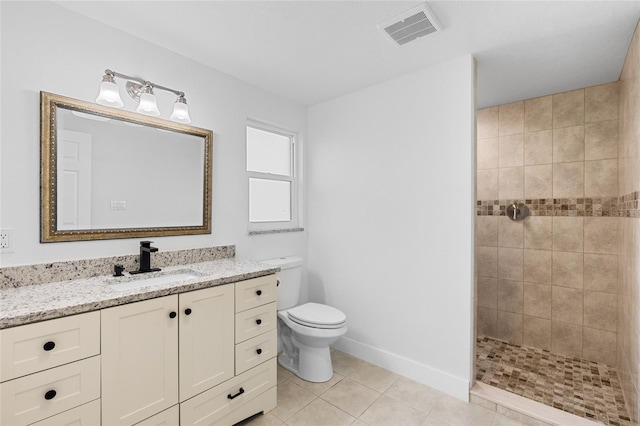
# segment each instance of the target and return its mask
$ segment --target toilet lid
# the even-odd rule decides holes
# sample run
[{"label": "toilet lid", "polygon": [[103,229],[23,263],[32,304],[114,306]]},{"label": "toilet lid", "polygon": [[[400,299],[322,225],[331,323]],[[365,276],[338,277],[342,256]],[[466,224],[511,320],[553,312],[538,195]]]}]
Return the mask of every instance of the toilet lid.
[{"label": "toilet lid", "polygon": [[288,317],[293,321],[299,324],[316,328],[339,328],[343,326],[346,321],[346,315],[339,310],[330,306],[314,303],[307,303],[288,310]]}]

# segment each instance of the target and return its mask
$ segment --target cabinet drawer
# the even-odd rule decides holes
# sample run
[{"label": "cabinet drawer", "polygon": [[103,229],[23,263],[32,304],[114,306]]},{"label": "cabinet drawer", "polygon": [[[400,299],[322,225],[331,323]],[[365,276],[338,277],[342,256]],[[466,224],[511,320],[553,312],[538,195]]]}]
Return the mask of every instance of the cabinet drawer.
[{"label": "cabinet drawer", "polygon": [[0,405],[2,409],[0,416],[0,425],[26,425],[62,412],[94,400],[100,398],[100,356],[90,358],[6,382],[0,384]]},{"label": "cabinet drawer", "polygon": [[241,312],[262,305],[276,301],[276,285],[277,279],[275,274],[270,275],[239,282],[235,284],[235,308],[236,312]]},{"label": "cabinet drawer", "polygon": [[179,426],[179,405],[176,404],[170,408],[163,411],[159,413],[136,424],[136,426]]},{"label": "cabinet drawer", "polygon": [[38,422],[32,424],[31,426],[93,426],[100,425],[100,401],[99,399],[53,416]]},{"label": "cabinet drawer", "polygon": [[235,323],[235,342],[239,343],[259,335],[276,328],[276,303],[275,302],[236,314]]},{"label": "cabinet drawer", "polygon": [[7,329],[0,330],[0,382],[12,379],[99,354],[100,348],[100,313],[96,311]]},{"label": "cabinet drawer", "polygon": [[180,419],[182,425],[220,425],[219,420],[238,410],[276,385],[277,377],[277,368],[276,359],[274,358],[224,383],[198,395],[182,403],[180,407]]},{"label": "cabinet drawer", "polygon": [[235,374],[238,375],[276,356],[277,354],[277,332],[275,329],[270,331],[236,345],[235,352]]}]

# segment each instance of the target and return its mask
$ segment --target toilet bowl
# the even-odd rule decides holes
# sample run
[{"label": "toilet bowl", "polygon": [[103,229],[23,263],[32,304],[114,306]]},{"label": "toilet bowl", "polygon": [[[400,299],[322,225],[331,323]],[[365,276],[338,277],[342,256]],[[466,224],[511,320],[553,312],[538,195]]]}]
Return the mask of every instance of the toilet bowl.
[{"label": "toilet bowl", "polygon": [[336,308],[318,303],[307,303],[297,306],[300,286],[302,259],[297,257],[287,257],[262,261],[273,266],[279,266],[281,270],[278,274],[277,300],[279,339],[283,350],[277,359],[280,365],[302,379],[312,382],[325,382],[331,379],[333,375],[330,346],[347,332],[346,315]]}]

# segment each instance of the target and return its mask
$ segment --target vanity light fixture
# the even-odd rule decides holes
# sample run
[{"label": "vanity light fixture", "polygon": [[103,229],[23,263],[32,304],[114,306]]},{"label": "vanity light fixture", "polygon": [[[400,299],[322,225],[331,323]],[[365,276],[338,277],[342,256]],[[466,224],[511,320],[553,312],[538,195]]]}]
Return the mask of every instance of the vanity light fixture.
[{"label": "vanity light fixture", "polygon": [[107,69],[100,85],[100,91],[98,96],[96,102],[102,105],[119,108],[125,106],[120,97],[118,86],[115,81],[115,77],[121,78],[127,80],[126,87],[126,91],[131,97],[139,102],[136,112],[152,116],[159,116],[160,112],[157,105],[157,101],[154,93],[154,89],[159,89],[173,93],[178,96],[171,115],[170,120],[181,123],[187,124],[191,122],[184,92],[179,91],[144,80]]}]

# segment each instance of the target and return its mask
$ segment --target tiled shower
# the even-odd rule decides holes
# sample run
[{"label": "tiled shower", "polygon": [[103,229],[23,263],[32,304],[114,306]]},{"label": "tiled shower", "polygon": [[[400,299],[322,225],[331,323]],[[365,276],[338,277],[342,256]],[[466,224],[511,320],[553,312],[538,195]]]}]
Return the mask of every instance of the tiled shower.
[{"label": "tiled shower", "polygon": [[[638,425],[638,338],[638,294],[640,257],[638,199],[640,184],[638,149],[640,134],[640,36],[636,30],[620,81],[479,110],[477,116],[477,192],[476,243],[477,282],[477,334],[520,345],[544,349],[556,354],[593,361],[617,368],[633,423]],[[531,215],[522,221],[511,221],[505,214],[506,207],[513,202],[526,203]]]}]

